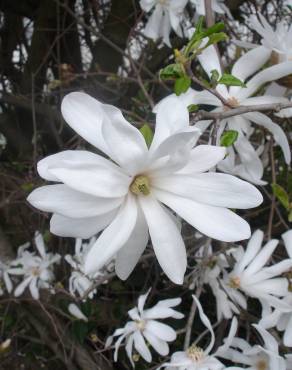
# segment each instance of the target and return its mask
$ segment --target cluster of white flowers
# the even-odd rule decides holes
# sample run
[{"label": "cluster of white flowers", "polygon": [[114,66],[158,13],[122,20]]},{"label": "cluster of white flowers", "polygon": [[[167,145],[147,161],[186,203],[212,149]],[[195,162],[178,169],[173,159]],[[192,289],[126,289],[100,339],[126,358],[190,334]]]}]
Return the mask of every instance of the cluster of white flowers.
[{"label": "cluster of white flowers", "polygon": [[[47,253],[42,235],[38,232],[35,232],[34,243],[37,250],[38,254],[29,251],[30,243],[27,243],[19,247],[16,259],[13,260],[5,264],[1,262],[0,269],[0,278],[2,276],[8,293],[11,293],[13,289],[13,282],[17,285],[14,291],[14,296],[17,297],[23,294],[26,288],[28,287],[33,298],[35,299],[39,299],[39,289],[51,289],[54,280],[53,265],[59,263],[61,256],[58,254]],[[23,281],[18,284],[19,277],[23,277]],[[4,292],[1,288],[0,294]]]},{"label": "cluster of white flowers", "polygon": [[[187,29],[185,29],[184,24],[186,21],[184,10],[189,1],[189,0],[140,0],[140,6],[147,13],[152,12],[143,31],[145,36],[155,41],[161,38],[165,44],[171,48],[170,35],[172,29],[178,36],[183,37],[183,33],[187,33]],[[212,0],[212,10],[217,13],[222,15],[226,14],[231,17],[229,10],[224,3],[224,0]],[[201,15],[205,15],[205,4],[204,0],[190,0],[190,4],[190,5],[195,7],[196,14],[195,18]]]}]

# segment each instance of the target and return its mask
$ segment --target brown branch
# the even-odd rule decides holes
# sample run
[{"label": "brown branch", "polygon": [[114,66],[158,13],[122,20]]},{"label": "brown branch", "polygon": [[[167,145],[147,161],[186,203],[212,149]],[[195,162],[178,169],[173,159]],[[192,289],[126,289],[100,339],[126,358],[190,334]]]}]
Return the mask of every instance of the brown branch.
[{"label": "brown branch", "polygon": [[193,120],[192,124],[196,124],[194,123],[201,120],[220,120],[247,113],[252,112],[258,112],[271,111],[278,112],[283,109],[288,108],[292,108],[292,102],[285,103],[281,103],[265,104],[246,106],[241,106],[237,108],[228,109],[228,110],[220,112],[209,112],[204,110],[200,110],[193,115]]}]

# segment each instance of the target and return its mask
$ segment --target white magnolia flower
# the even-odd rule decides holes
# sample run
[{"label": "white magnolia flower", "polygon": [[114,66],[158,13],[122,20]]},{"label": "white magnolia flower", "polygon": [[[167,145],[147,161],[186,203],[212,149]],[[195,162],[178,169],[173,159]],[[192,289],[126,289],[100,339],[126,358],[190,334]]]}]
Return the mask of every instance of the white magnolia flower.
[{"label": "white magnolia flower", "polygon": [[44,241],[42,235],[38,232],[36,232],[34,240],[37,249],[40,255],[37,255],[26,250],[29,246],[29,242],[19,248],[17,259],[13,261],[13,266],[9,269],[9,273],[13,275],[21,275],[25,279],[15,288],[14,295],[17,297],[21,295],[28,286],[31,294],[34,299],[39,299],[39,289],[45,288],[49,289],[54,278],[53,269],[53,265],[59,262],[61,258],[59,254],[46,253]]},{"label": "white magnolia flower", "polygon": [[163,38],[163,42],[171,48],[170,38],[169,37],[172,28],[178,36],[182,37],[181,23],[184,9],[188,1],[189,0],[140,0],[140,5],[143,10],[147,12],[153,11],[147,23],[143,32],[148,37],[154,40],[161,38]]},{"label": "white magnolia flower", "polygon": [[102,104],[93,98],[83,93],[71,93],[65,97],[62,103],[63,116],[70,125],[74,129],[90,143],[108,155],[112,160],[106,159],[97,154],[85,150],[65,151],[48,157],[38,162],[38,172],[44,179],[62,183],[54,185],[44,186],[33,191],[28,198],[29,203],[42,210],[54,213],[50,223],[51,232],[60,236],[88,238],[105,229],[86,256],[85,273],[95,273],[116,254],[115,266],[118,276],[123,279],[127,278],[137,263],[148,242],[148,229],[157,259],[167,276],[176,283],[182,284],[187,261],[183,239],[172,214],[162,203],[201,232],[213,238],[225,241],[234,241],[250,237],[250,229],[247,222],[227,208],[248,208],[258,206],[262,201],[262,196],[256,188],[248,183],[229,175],[216,173],[205,173],[223,159],[226,153],[225,148],[205,145],[192,148],[198,137],[198,129],[189,126],[189,114],[187,108],[175,98],[166,99],[157,109],[155,134],[149,150],[140,131],[127,122],[120,111],[113,106]]},{"label": "white magnolia flower", "polygon": [[173,308],[181,303],[181,298],[172,299],[168,299],[160,301],[153,307],[148,309],[144,309],[145,302],[151,290],[150,288],[146,294],[140,296],[138,300],[138,306],[128,311],[128,314],[132,320],[127,323],[124,328],[117,329],[107,340],[106,347],[110,346],[115,337],[119,337],[115,344],[114,362],[118,360],[118,351],[121,344],[125,339],[126,343],[126,348],[127,355],[134,368],[134,363],[132,357],[133,347],[141,356],[145,361],[150,362],[152,361],[152,356],[146,342],[155,349],[156,352],[163,356],[167,355],[169,352],[168,342],[173,342],[176,338],[176,332],[170,326],[156,320],[170,318],[180,319],[185,316],[179,312],[174,310]]},{"label": "white magnolia flower", "polygon": [[225,353],[236,332],[237,328],[237,322],[236,318],[233,319],[228,337],[224,345],[218,348],[218,349],[215,353],[211,354],[211,351],[214,345],[215,341],[215,335],[211,324],[208,318],[203,311],[203,309],[198,299],[194,295],[193,298],[196,302],[199,313],[200,318],[205,327],[207,328],[211,335],[211,340],[209,344],[205,350],[195,344],[191,345],[186,351],[179,351],[174,353],[171,357],[170,362],[163,364],[160,368],[166,367],[166,370],[176,370],[174,369],[183,370],[221,370],[226,368],[216,357],[221,355],[221,353]]},{"label": "white magnolia flower", "polygon": [[[231,18],[232,18],[231,14],[228,8],[224,3],[224,0],[212,0],[212,10],[217,13],[220,14],[226,14]],[[205,16],[205,0],[191,0],[191,2],[195,5],[196,9],[196,13],[199,15],[201,15]]]},{"label": "white magnolia flower", "polygon": [[[96,237],[92,237],[88,243],[82,241],[82,239],[76,239],[75,246],[75,252],[74,256],[70,255],[70,254],[65,256],[65,260],[70,264],[72,268],[71,275],[69,279],[69,290],[71,294],[75,296],[78,295],[81,297],[92,287],[93,282],[96,277],[103,275],[99,271],[93,274],[87,275],[85,273],[85,258],[87,254],[96,241]],[[88,298],[92,299],[96,292],[96,288],[88,293]]]},{"label": "white magnolia flower", "polygon": [[[218,132],[218,142],[225,128],[237,131],[239,135],[237,140],[233,145],[239,157],[234,158],[234,152],[229,151],[229,155],[224,161],[219,164],[218,168],[222,170],[239,176],[256,184],[264,184],[261,179],[263,174],[263,165],[258,155],[260,155],[250,142],[249,139],[253,131],[252,122],[270,131],[273,135],[275,142],[281,147],[287,164],[291,162],[291,153],[288,141],[284,132],[280,126],[275,123],[266,115],[260,112],[249,112],[244,114],[238,115],[221,120]],[[232,86],[229,88],[221,84],[217,85],[216,89],[227,102],[233,107],[284,102],[289,102],[286,98],[267,95],[261,96],[253,96],[260,87],[267,83],[285,76],[292,73],[292,62],[285,62],[265,69],[254,75],[254,73],[262,67],[266,60],[269,50],[262,46],[248,52],[238,59],[232,68],[231,73],[245,83],[247,87]],[[222,73],[219,59],[216,51],[213,45],[203,51],[198,58],[203,68],[210,78],[211,71],[216,69],[219,73]],[[228,109],[219,99],[207,91],[199,92],[194,91],[189,93],[189,97],[193,95],[192,104],[206,104],[218,107],[212,112],[219,112]],[[197,122],[196,126],[204,130],[213,122],[209,120]],[[252,77],[247,81],[250,76]]]},{"label": "white magnolia flower", "polygon": [[245,367],[236,366],[228,367],[228,370],[286,370],[285,359],[279,355],[278,343],[273,336],[259,325],[253,325],[261,336],[265,346],[256,345],[252,346],[245,340],[241,338],[234,338],[229,349],[219,355],[221,357],[227,359],[235,363],[244,365]]},{"label": "white magnolia flower", "polygon": [[[268,329],[276,326],[278,330],[284,332],[283,337],[283,341],[284,345],[288,347],[292,347],[292,292],[290,292],[283,298],[283,302],[290,306],[291,308],[290,312],[284,312],[279,308],[275,308],[272,312],[271,307],[265,307],[262,318],[259,324],[266,329]],[[287,232],[282,235],[288,255],[292,261],[292,230],[288,230]],[[290,289],[292,285],[290,281]]]},{"label": "white magnolia flower", "polygon": [[288,295],[288,282],[286,278],[278,277],[283,273],[289,270],[292,265],[292,259],[287,259],[267,267],[265,266],[271,257],[278,244],[278,240],[271,240],[261,249],[264,235],[261,230],[257,230],[253,234],[248,243],[246,250],[239,249],[236,257],[237,259],[233,269],[230,273],[225,275],[224,279],[221,283],[229,296],[236,304],[245,309],[247,308],[247,301],[245,295],[251,297],[259,299],[265,305],[269,305],[275,307],[279,307],[288,311],[290,307],[278,298]]},{"label": "white magnolia flower", "polygon": [[77,319],[80,320],[87,322],[88,322],[88,319],[76,304],[72,303],[71,302],[68,306],[68,309],[69,313]]},{"label": "white magnolia flower", "polygon": [[[262,14],[259,13],[250,17],[250,24],[253,29],[262,37],[261,43],[269,52],[266,62],[268,60],[273,52],[276,63],[280,63],[286,61],[292,60],[292,26],[283,20],[277,23],[275,30],[273,29]],[[259,46],[257,45],[250,45],[253,46]]]}]

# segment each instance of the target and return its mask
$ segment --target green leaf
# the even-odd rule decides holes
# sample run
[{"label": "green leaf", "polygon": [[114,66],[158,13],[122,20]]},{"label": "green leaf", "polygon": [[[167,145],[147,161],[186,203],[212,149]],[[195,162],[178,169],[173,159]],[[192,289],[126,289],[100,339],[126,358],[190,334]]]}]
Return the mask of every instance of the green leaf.
[{"label": "green leaf", "polygon": [[221,33],[216,33],[209,36],[209,39],[207,43],[204,47],[203,49],[205,49],[209,46],[219,42],[222,41],[224,41],[228,39],[228,36],[223,32],[219,32]]},{"label": "green leaf", "polygon": [[246,87],[245,83],[241,81],[241,80],[230,74],[228,74],[224,73],[221,77],[217,82],[219,83],[217,84],[223,84],[227,86],[235,86]]},{"label": "green leaf", "polygon": [[215,69],[211,71],[211,82],[216,83],[217,83],[217,82],[220,77],[220,76],[219,72]]},{"label": "green leaf", "polygon": [[82,345],[88,333],[88,324],[82,321],[78,320],[77,320],[73,322],[72,327],[72,333],[74,338]]},{"label": "green leaf", "polygon": [[222,136],[220,142],[221,146],[228,147],[234,144],[238,137],[238,132],[234,130],[227,130]]},{"label": "green leaf", "polygon": [[187,108],[190,114],[191,113],[196,112],[199,108],[199,106],[195,104],[192,104],[187,107]]},{"label": "green leaf", "polygon": [[288,221],[291,222],[292,222],[292,209],[289,213],[288,217]]},{"label": "green leaf", "polygon": [[150,147],[151,144],[153,139],[153,132],[151,128],[148,124],[144,124],[140,129],[140,131],[142,134],[148,147]]},{"label": "green leaf", "polygon": [[186,92],[187,91],[191,84],[191,80],[188,76],[184,76],[179,78],[175,81],[174,91],[177,96],[178,96],[181,94]]},{"label": "green leaf", "polygon": [[24,190],[26,192],[31,192],[33,190],[34,186],[35,185],[31,182],[27,182],[29,183],[23,183],[21,186],[22,190]]},{"label": "green leaf", "polygon": [[289,199],[289,197],[287,193],[284,188],[279,185],[275,183],[274,183],[270,186],[272,186],[273,193],[275,196],[285,208],[288,212],[290,210]]},{"label": "green leaf", "polygon": [[206,37],[216,33],[218,33],[224,30],[225,26],[223,22],[219,22],[215,24],[204,31],[204,37]]},{"label": "green leaf", "polygon": [[160,70],[159,77],[163,80],[167,80],[176,79],[183,76],[184,74],[184,72],[180,64],[171,64]]}]

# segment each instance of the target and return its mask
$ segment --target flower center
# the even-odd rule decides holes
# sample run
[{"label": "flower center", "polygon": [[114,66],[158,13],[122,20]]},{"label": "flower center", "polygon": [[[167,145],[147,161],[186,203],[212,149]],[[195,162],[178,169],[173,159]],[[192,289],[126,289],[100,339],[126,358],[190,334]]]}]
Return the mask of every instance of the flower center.
[{"label": "flower center", "polygon": [[259,370],[266,370],[268,369],[267,364],[268,363],[264,360],[259,360],[256,364],[256,369]]},{"label": "flower center", "polygon": [[37,267],[33,267],[31,270],[31,274],[34,276],[39,276],[40,274],[40,269]]},{"label": "flower center", "polygon": [[234,289],[236,289],[240,288],[240,278],[236,276],[232,277],[231,277],[229,281],[229,286]]},{"label": "flower center", "polygon": [[229,106],[225,105],[224,108],[224,110],[228,110],[231,108],[229,107],[235,108],[239,106],[240,104],[238,100],[234,97],[231,97],[227,99],[227,104],[228,102]]},{"label": "flower center", "polygon": [[144,320],[136,320],[135,322],[138,329],[138,330],[143,331],[145,329],[146,323]]},{"label": "flower center", "polygon": [[197,362],[201,361],[204,357],[204,352],[202,348],[198,347],[194,344],[192,344],[187,350],[186,352],[189,358],[195,362]]},{"label": "flower center", "polygon": [[141,195],[141,194],[146,196],[150,194],[150,183],[149,178],[143,175],[140,175],[136,176],[130,186],[130,191],[136,195]]},{"label": "flower center", "polygon": [[162,5],[162,6],[166,6],[169,5],[168,2],[168,0],[158,0],[158,3]]}]

